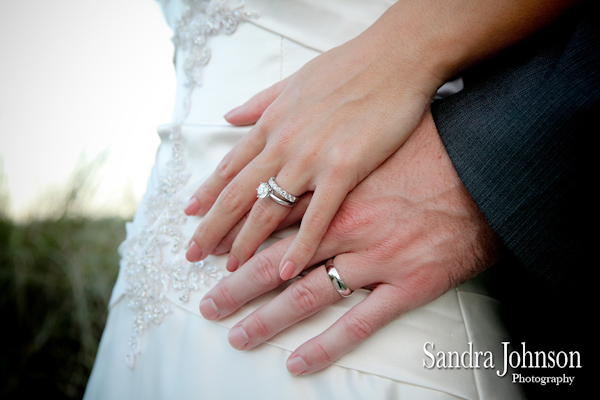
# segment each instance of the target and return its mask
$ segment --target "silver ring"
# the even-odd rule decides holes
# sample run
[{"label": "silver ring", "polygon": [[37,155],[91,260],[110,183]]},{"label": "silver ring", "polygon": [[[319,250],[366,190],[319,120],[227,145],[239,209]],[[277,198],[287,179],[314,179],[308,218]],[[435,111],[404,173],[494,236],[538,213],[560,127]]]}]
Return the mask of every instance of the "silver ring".
[{"label": "silver ring", "polygon": [[269,197],[273,200],[279,204],[288,207],[293,207],[294,205],[293,203],[286,200],[278,197],[273,193],[273,189],[271,187],[268,183],[261,182],[257,189],[256,188],[257,194],[257,198],[265,198]]},{"label": "silver ring", "polygon": [[279,186],[276,182],[274,177],[271,177],[268,182],[271,188],[280,196],[284,199],[291,203],[294,203],[298,201],[298,197],[291,194],[286,191]]},{"label": "silver ring", "polygon": [[346,284],[344,283],[334,265],[333,257],[327,261],[325,265],[327,273],[335,288],[341,296],[345,297],[349,297],[354,292],[348,288]]}]

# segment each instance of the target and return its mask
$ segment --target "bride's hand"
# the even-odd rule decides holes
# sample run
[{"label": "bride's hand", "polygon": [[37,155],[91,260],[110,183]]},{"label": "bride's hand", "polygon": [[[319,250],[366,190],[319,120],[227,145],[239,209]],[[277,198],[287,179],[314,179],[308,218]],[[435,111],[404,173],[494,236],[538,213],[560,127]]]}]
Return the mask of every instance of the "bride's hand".
[{"label": "bride's hand", "polygon": [[513,0],[482,1],[460,0],[445,2],[442,7],[434,0],[396,2],[370,28],[356,38],[315,58],[290,78],[263,93],[229,116],[230,121],[241,124],[257,122],[255,126],[223,160],[217,170],[197,192],[187,210],[188,214],[207,214],[194,235],[187,256],[190,261],[204,258],[228,237],[237,236],[232,246],[227,268],[231,271],[251,257],[258,247],[289,213],[289,209],[267,198],[256,201],[253,190],[273,176],[281,187],[295,195],[313,192],[299,231],[279,264],[281,276],[288,279],[298,274],[311,259],[333,216],[349,191],[399,148],[418,123],[438,87],[452,76],[532,34],[580,0]]},{"label": "bride's hand", "polygon": [[186,210],[187,214],[205,215],[194,235],[187,256],[190,261],[196,261],[222,248],[234,231],[236,237],[232,244],[227,269],[232,271],[249,259],[269,235],[276,229],[291,210],[269,198],[256,199],[257,186],[273,177],[280,187],[297,197],[311,191],[312,196],[303,216],[299,231],[282,258],[279,268],[282,279],[289,279],[301,272],[312,258],[333,217],[346,196],[352,189],[399,148],[420,121],[441,82],[423,63],[399,52],[390,56],[389,45],[377,32],[368,30],[359,37],[312,60],[289,78],[260,93],[245,104],[227,115],[228,121],[237,125],[256,124],[222,161],[216,170],[196,192]]},{"label": "bride's hand", "polygon": [[[435,128],[431,115],[427,113],[418,128],[401,149],[362,182],[347,197],[332,223],[310,264],[317,264],[333,257],[337,271],[349,288],[354,289],[369,285],[375,288],[364,300],[352,308],[327,330],[296,349],[288,359],[288,370],[294,374],[310,373],[323,368],[360,344],[376,331],[401,314],[433,300],[451,288],[474,276],[495,261],[501,247],[500,242],[470,197],[456,173]],[[266,341],[281,331],[340,299],[324,268],[320,266],[294,282],[278,296],[235,325],[229,333],[231,346],[241,350],[250,349]],[[252,299],[282,284],[277,267],[292,238],[286,238],[257,253],[244,267],[224,279],[205,296],[200,304],[200,310],[204,317],[211,320],[224,318]]]}]

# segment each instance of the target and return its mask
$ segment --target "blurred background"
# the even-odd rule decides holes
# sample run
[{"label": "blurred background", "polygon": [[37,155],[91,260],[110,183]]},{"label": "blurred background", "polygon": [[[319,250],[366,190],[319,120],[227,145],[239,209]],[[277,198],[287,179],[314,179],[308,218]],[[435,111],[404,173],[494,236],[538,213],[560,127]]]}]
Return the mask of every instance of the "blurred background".
[{"label": "blurred background", "polygon": [[159,140],[155,127],[170,121],[174,91],[171,33],[155,0],[0,0],[0,311],[4,321],[2,325],[3,350],[0,359],[0,399],[21,398],[42,394],[51,398],[81,398],[90,372],[107,314],[107,303],[118,272],[118,246],[125,237],[125,221],[130,220],[143,193]]}]

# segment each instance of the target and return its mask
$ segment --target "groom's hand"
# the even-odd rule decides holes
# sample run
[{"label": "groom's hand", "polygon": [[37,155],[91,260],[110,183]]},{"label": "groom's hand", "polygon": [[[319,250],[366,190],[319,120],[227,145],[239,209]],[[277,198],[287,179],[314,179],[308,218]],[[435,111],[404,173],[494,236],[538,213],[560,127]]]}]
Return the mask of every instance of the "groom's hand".
[{"label": "groom's hand", "polygon": [[[354,348],[399,315],[435,299],[450,289],[474,276],[495,262],[502,245],[460,181],[438,135],[432,116],[428,112],[415,132],[401,148],[350,193],[335,217],[311,262],[314,266],[332,257],[342,279],[351,290],[371,285],[372,292],[324,332],[296,349],[288,360],[287,369],[294,374],[310,373],[323,368]],[[279,332],[342,298],[333,286],[323,265],[293,283],[278,296],[235,325],[229,333],[230,345],[241,350],[248,349],[266,341]],[[208,319],[218,319],[228,316],[250,300],[282,284],[278,266],[293,237],[280,241],[258,253],[239,269],[222,281],[205,296],[200,305],[200,311]]]}]

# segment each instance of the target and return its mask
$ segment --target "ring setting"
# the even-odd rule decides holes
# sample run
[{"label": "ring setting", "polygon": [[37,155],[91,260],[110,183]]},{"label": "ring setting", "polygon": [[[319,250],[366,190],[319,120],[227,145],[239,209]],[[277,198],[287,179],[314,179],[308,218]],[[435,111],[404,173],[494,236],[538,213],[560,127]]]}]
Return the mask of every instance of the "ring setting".
[{"label": "ring setting", "polygon": [[344,283],[339,274],[336,268],[335,269],[333,258],[327,261],[325,265],[327,273],[334,287],[342,297],[348,297],[352,295],[353,291]]},{"label": "ring setting", "polygon": [[293,207],[298,200],[298,198],[284,190],[275,182],[275,178],[271,177],[267,183],[263,182],[260,183],[256,190],[257,192],[257,198],[266,198],[268,197],[275,201],[279,204],[288,207]]},{"label": "ring setting", "polygon": [[261,182],[257,189],[257,198],[264,198],[268,197],[271,191],[270,187],[267,183],[263,182]]}]

